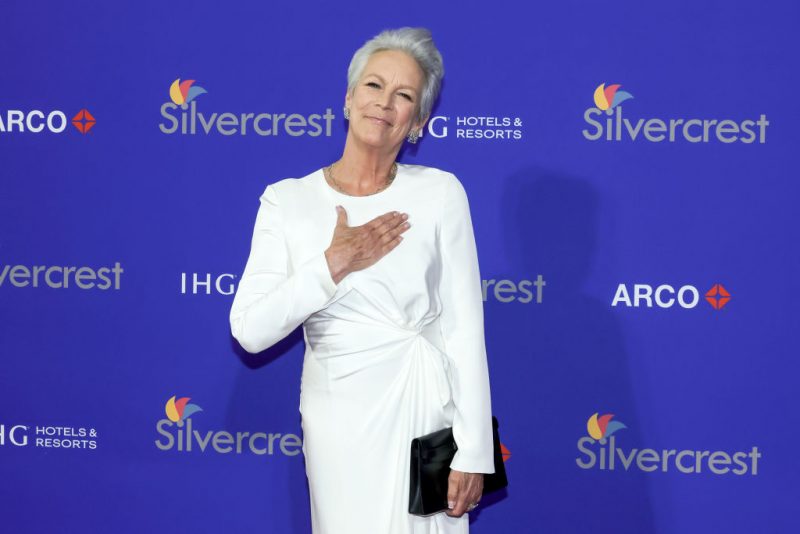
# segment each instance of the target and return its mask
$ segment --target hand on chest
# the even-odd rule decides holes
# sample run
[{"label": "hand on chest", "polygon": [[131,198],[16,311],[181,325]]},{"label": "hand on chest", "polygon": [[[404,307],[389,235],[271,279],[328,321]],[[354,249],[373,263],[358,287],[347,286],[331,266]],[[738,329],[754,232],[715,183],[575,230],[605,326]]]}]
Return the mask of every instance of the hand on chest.
[{"label": "hand on chest", "polygon": [[[440,260],[437,234],[438,212],[425,202],[413,203],[371,203],[367,205],[357,198],[357,202],[340,201],[347,213],[347,224],[352,227],[365,225],[377,217],[393,210],[408,214],[408,221],[411,226],[402,233],[403,240],[374,264],[362,270],[351,273],[343,280],[352,285],[366,283],[389,284],[395,287],[405,284],[416,284],[428,282],[439,272]],[[287,244],[290,258],[296,265],[329,247],[336,222],[335,205],[319,205],[290,215],[287,225]]]}]

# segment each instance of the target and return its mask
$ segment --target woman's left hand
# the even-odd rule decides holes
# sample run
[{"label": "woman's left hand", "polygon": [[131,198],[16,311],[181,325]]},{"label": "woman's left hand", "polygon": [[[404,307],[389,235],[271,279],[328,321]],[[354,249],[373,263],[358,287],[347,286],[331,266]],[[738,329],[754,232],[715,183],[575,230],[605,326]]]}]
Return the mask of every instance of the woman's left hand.
[{"label": "woman's left hand", "polygon": [[448,505],[450,509],[446,511],[447,515],[454,517],[460,517],[467,511],[470,504],[477,504],[482,495],[483,489],[483,473],[468,473],[455,470],[451,470],[448,479]]}]

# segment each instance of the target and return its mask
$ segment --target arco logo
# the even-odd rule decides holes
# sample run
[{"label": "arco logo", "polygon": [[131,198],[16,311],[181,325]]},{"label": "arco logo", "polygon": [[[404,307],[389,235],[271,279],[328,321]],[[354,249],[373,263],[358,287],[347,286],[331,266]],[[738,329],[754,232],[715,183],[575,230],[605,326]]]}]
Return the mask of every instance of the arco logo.
[{"label": "arco logo", "polygon": [[604,82],[596,88],[594,94],[594,101],[597,108],[603,111],[615,108],[616,107],[626,100],[633,98],[633,95],[625,91],[619,91],[621,84],[613,84],[606,87]]},{"label": "arco logo", "polygon": [[615,416],[612,414],[605,414],[599,417],[599,413],[595,413],[587,420],[587,432],[594,440],[599,440],[610,436],[619,430],[627,428],[625,424],[619,421],[614,421],[610,420]]},{"label": "arco logo", "polygon": [[[618,285],[611,303],[611,307],[619,307],[638,308],[642,307],[651,308],[656,307],[666,309],[676,306],[686,309],[696,308],[700,301],[700,291],[696,286],[688,284],[677,287],[667,284],[654,285],[637,283],[630,286],[624,282]],[[704,295],[708,303],[716,310],[722,310],[732,298],[732,294],[720,283],[715,283]]]},{"label": "arco logo", "polygon": [[84,134],[88,133],[91,128],[96,124],[96,120],[92,114],[88,110],[86,108],[82,109],[73,117],[72,122],[73,125],[80,133]]},{"label": "arco logo", "polygon": [[511,453],[509,449],[502,443],[500,443],[501,454],[502,456],[503,462],[505,462],[509,460],[511,455]]},{"label": "arco logo", "polygon": [[67,114],[61,110],[44,111],[36,109],[28,111],[24,111],[16,109],[0,110],[0,133],[26,132],[31,133],[63,133],[70,122],[82,134],[87,134],[96,123],[96,119],[85,107],[74,115],[70,121]]},{"label": "arco logo", "polygon": [[715,310],[721,310],[731,299],[731,294],[720,284],[715,284],[705,295],[706,300],[710,303]]}]

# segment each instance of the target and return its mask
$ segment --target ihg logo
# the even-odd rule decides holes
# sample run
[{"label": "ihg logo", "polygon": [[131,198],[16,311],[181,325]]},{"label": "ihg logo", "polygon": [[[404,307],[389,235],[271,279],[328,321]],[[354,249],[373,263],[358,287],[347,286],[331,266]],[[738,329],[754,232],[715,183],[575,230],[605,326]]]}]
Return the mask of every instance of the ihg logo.
[{"label": "ihg logo", "polygon": [[7,432],[4,424],[0,424],[0,446],[3,446],[7,444],[15,446],[27,446],[28,442],[28,437],[27,435],[28,427],[23,425],[16,425],[9,427]]}]

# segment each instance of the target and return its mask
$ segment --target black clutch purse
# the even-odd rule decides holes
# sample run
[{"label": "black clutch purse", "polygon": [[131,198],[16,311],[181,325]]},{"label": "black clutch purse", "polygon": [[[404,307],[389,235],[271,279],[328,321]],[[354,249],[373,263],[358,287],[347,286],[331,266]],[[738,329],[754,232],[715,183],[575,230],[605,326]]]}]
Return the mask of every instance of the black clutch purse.
[{"label": "black clutch purse", "polygon": [[[409,505],[409,513],[416,515],[429,515],[447,509],[447,495],[450,464],[457,450],[451,426],[444,429],[413,439],[411,445],[411,461]],[[500,444],[497,418],[492,416],[495,474],[484,474],[483,494],[508,486]]]}]

